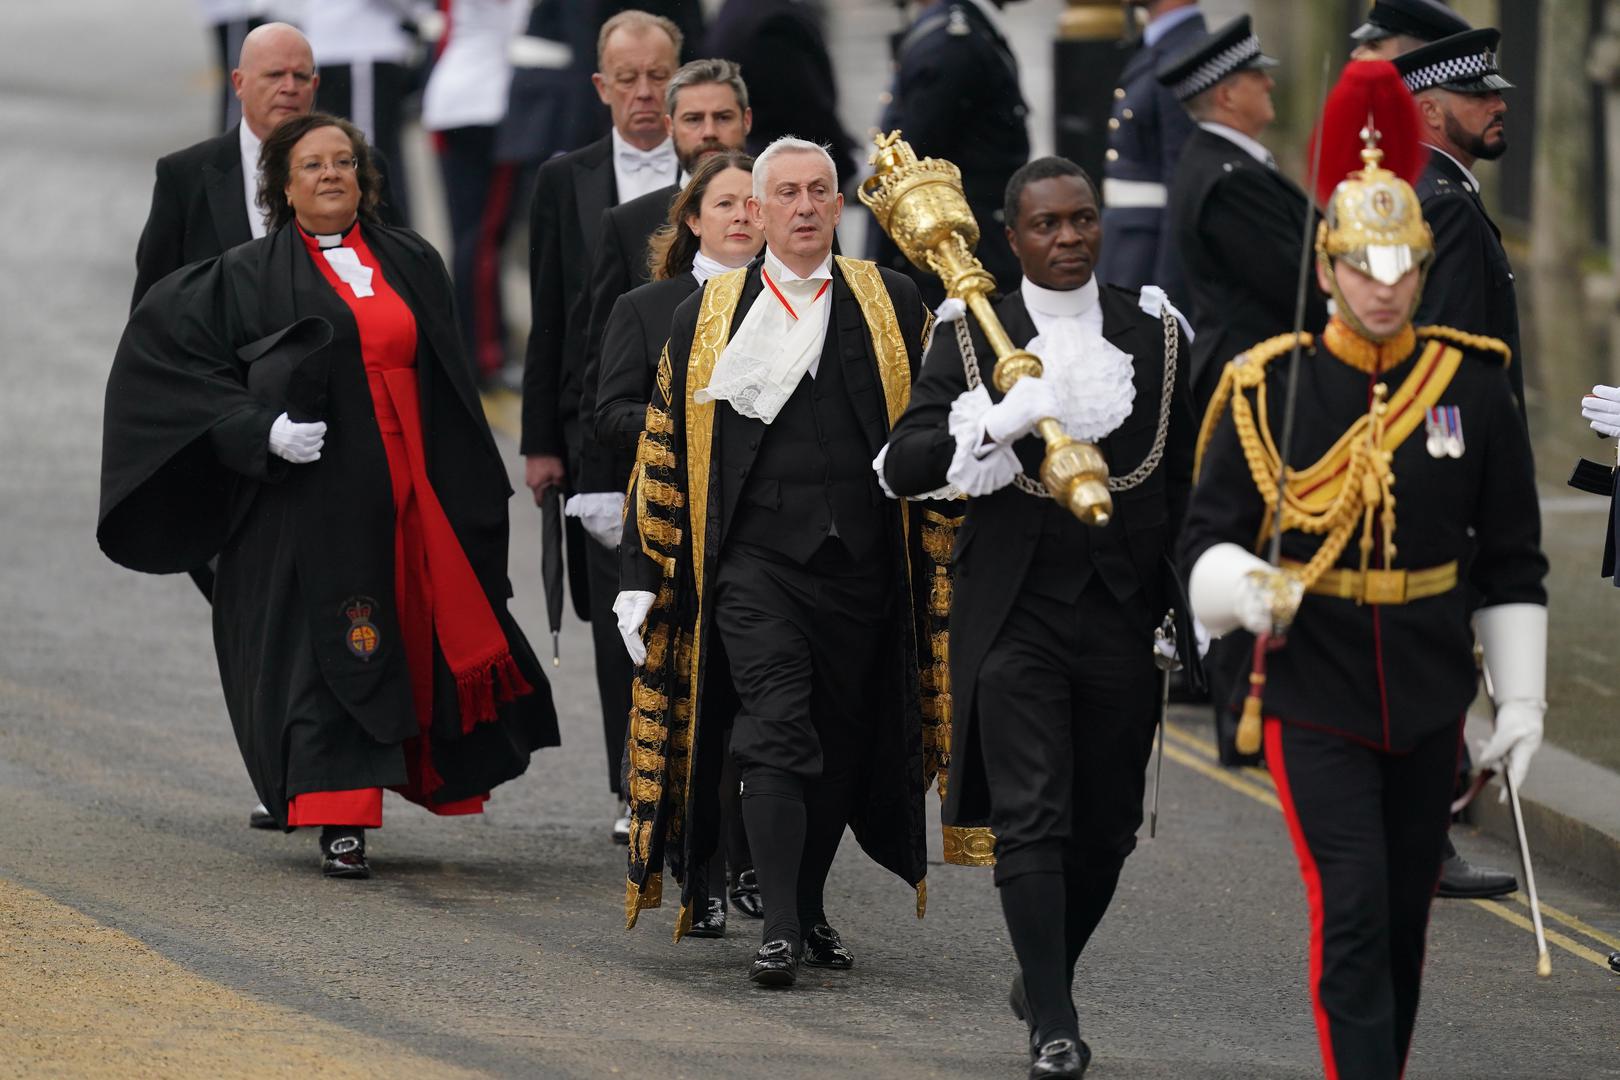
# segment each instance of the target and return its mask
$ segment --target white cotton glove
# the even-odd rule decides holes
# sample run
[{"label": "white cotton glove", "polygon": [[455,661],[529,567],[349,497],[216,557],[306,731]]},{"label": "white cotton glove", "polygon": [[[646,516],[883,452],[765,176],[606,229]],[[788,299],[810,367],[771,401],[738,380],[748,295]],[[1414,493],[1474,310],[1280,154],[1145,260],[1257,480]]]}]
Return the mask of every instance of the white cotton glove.
[{"label": "white cotton glove", "polygon": [[1234,543],[1222,543],[1208,549],[1194,566],[1189,582],[1189,598],[1196,618],[1209,634],[1219,637],[1239,626],[1257,635],[1290,623],[1303,597],[1303,586],[1297,576],[1285,570],[1278,569]]},{"label": "white cotton glove", "polygon": [[1058,416],[1059,409],[1056,396],[1049,383],[1038,377],[1025,376],[1017,381],[1003,398],[986,412],[982,420],[984,433],[996,443],[1007,445],[1029,434],[1040,419]]},{"label": "white cotton glove", "polygon": [[1620,437],[1620,387],[1595,385],[1589,395],[1582,397],[1582,416],[1589,421],[1590,427],[1600,435],[1611,438]]},{"label": "white cotton glove", "polygon": [[268,442],[270,452],[292,464],[305,464],[314,462],[320,458],[327,426],[324,421],[305,423],[291,421],[288,414],[284,412],[274,421],[270,430]]},{"label": "white cotton glove", "polygon": [[578,518],[586,532],[594,541],[611,550],[617,550],[622,533],[625,499],[624,494],[613,492],[575,494],[569,497],[564,508],[565,516]]},{"label": "white cotton glove", "polygon": [[[1479,609],[1474,616],[1474,629],[1481,646],[1496,703],[1495,732],[1477,754],[1476,763],[1482,767],[1503,766],[1517,789],[1526,778],[1530,761],[1542,743],[1544,729],[1546,668],[1547,608],[1538,604],[1521,603],[1496,605]],[[1507,798],[1505,786],[1501,798]]]},{"label": "white cotton glove", "polygon": [[612,606],[620,634],[628,654],[634,665],[642,665],[646,659],[646,648],[641,638],[641,630],[655,601],[655,593],[643,591],[626,591],[618,594]]}]

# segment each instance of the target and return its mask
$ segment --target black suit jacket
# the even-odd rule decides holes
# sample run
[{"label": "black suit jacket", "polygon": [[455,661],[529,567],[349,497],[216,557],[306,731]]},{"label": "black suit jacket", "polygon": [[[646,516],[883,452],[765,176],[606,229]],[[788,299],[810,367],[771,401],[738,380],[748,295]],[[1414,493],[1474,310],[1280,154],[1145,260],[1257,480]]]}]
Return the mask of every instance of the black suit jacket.
[{"label": "black suit jacket", "polygon": [[530,209],[531,332],[526,354],[523,381],[521,452],[526,455],[549,454],[570,458],[570,470],[577,468],[581,444],[578,410],[584,358],[587,282],[603,211],[618,202],[610,135],[580,149],[550,160],[538,169]]},{"label": "black suit jacket", "polygon": [[737,61],[748,86],[754,123],[748,140],[749,152],[757,154],[778,137],[791,134],[830,147],[841,188],[853,180],[857,165],[854,140],[839,124],[836,79],[821,27],[810,5],[798,0],[727,0],[709,28],[703,55]]},{"label": "black suit jacket", "polygon": [[[1293,328],[1298,268],[1307,215],[1314,213],[1304,192],[1281,173],[1262,164],[1230,140],[1199,127],[1184,144],[1169,195],[1170,228],[1186,272],[1192,304],[1191,317],[1195,332],[1190,378],[1196,407],[1201,411],[1211,397],[1224,364],[1244,348]],[[1312,282],[1307,288],[1304,326],[1323,326],[1327,318],[1324,299]]]},{"label": "black suit jacket", "polygon": [[[1095,573],[1127,609],[1139,609],[1144,627],[1156,625],[1169,607],[1186,612],[1171,558],[1189,497],[1196,426],[1187,391],[1185,361],[1191,351],[1177,328],[1179,362],[1174,374],[1164,455],[1156,469],[1138,486],[1114,495],[1114,512],[1108,526],[1085,530],[1086,548],[1075,552],[1074,572],[1087,578]],[[1016,601],[1040,541],[1043,515],[1068,513],[1052,500],[1029,496],[1011,485],[968,501],[953,553],[953,598],[951,612],[951,684],[958,722],[953,730],[952,760],[968,763],[976,673]],[[890,438],[883,476],[897,494],[913,496],[942,487],[956,447],[948,426],[951,405],[969,388],[953,326],[940,325],[907,408]],[[1135,396],[1132,411],[1118,429],[1098,443],[1113,477],[1133,471],[1150,454],[1159,422],[1166,369],[1164,324],[1140,310],[1135,293],[1105,285],[1100,291],[1104,338],[1133,357]],[[948,822],[978,817],[988,810],[981,776],[969,768],[952,777],[944,813]],[[1019,292],[1013,291],[996,303],[997,312],[1014,344],[1027,344],[1037,333]],[[1014,445],[1026,476],[1037,477],[1045,448],[1039,437],[1031,434]],[[1002,398],[989,381],[995,355],[976,325],[970,330],[985,386],[994,401]]]},{"label": "black suit jacket", "polygon": [[1434,151],[1415,188],[1425,218],[1434,234],[1435,254],[1414,321],[1418,325],[1445,325],[1503,340],[1513,352],[1507,375],[1522,412],[1524,395],[1523,366],[1514,274],[1497,227],[1487,213],[1482,200],[1467,182],[1461,167],[1447,155]]},{"label": "black suit jacket", "polygon": [[158,159],[151,207],[136,250],[137,273],[131,304],[132,311],[153,284],[182,266],[221,254],[228,249],[252,239],[245,194],[238,123],[222,134]]},{"label": "black suit jacket", "polygon": [[601,362],[593,432],[598,445],[611,450],[616,468],[604,490],[624,490],[628,481],[661,353],[669,337],[675,309],[700,286],[689,272],[673,278],[651,282],[624,293],[613,304],[599,352]]}]

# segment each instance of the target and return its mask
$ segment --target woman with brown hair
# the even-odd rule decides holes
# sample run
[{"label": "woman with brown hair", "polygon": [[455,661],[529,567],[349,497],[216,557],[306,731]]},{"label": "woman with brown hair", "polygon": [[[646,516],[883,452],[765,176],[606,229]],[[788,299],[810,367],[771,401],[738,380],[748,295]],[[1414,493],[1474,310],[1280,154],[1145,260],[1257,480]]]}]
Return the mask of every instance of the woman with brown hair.
[{"label": "woman with brown hair", "polygon": [[556,716],[542,669],[506,608],[509,485],[462,352],[449,280],[437,253],[416,234],[377,221],[378,175],[362,134],[345,120],[314,113],[282,122],[262,144],[259,202],[268,215],[269,234],[163,278],[134,310],[113,363],[106,399],[99,540],[109,558],[154,574],[186,570],[217,556],[213,631],[227,704],[248,771],[265,806],[283,827],[321,826],[322,870],[331,877],[369,877],[363,831],[381,825],[383,788],[390,788],[437,814],[479,814],[493,787],[524,772],[532,750],[558,743]]}]

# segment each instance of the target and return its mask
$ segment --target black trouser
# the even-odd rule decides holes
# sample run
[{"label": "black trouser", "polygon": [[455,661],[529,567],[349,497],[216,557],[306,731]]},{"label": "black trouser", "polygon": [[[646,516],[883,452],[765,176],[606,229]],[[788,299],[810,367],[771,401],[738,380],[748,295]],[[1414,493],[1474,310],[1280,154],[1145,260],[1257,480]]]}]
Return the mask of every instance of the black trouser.
[{"label": "black trouser", "polygon": [[241,119],[240,103],[235,94],[231,73],[238,65],[242,45],[246,35],[252,30],[265,23],[264,18],[250,17],[212,25],[212,34],[221,80],[218,120],[220,133],[226,132]]},{"label": "black trouser", "polygon": [[859,780],[859,763],[873,717],[873,684],[878,662],[892,644],[894,608],[888,568],[882,559],[855,560],[840,541],[829,539],[804,566],[765,549],[731,543],[721,555],[714,590],[714,625],[723,642],[740,705],[733,727],[731,749],[741,780],[743,818],[765,909],[764,941],[786,939],[798,945],[807,926],[825,919],[822,898],[825,881],[850,816]]},{"label": "black trouser", "polygon": [[1445,841],[1460,732],[1456,724],[1447,725],[1404,754],[1385,753],[1336,735],[1270,719],[1265,724],[1265,749],[1300,864],[1311,914],[1310,973],[1312,1004],[1327,1075],[1344,1080],[1391,1080],[1402,1073],[1411,1040],[1418,1005],[1427,923]]},{"label": "black trouser", "polygon": [[[1034,1029],[1045,1038],[1077,1034],[1069,990],[1077,960],[1108,907],[1141,821],[1146,764],[1151,752],[1161,679],[1152,657],[1152,618],[1138,599],[1118,603],[1100,579],[1094,578],[1076,603],[1025,592],[1020,594],[978,672],[975,722],[991,800],[991,824],[996,836],[996,880],[1023,975]],[[1052,916],[1053,911],[1065,913],[1061,925]]]},{"label": "black trouser", "polygon": [[486,378],[501,370],[505,360],[505,329],[500,280],[500,256],[510,222],[515,166],[497,163],[494,157],[495,126],[469,126],[439,132],[442,152],[440,158],[452,237],[452,272],[460,324],[475,377]]},{"label": "black trouser", "polygon": [[595,665],[602,716],[610,790],[622,798],[621,775],[632,696],[633,668],[623,643],[612,608],[618,589],[618,552],[586,537],[584,541],[589,579],[592,636],[595,655]]}]

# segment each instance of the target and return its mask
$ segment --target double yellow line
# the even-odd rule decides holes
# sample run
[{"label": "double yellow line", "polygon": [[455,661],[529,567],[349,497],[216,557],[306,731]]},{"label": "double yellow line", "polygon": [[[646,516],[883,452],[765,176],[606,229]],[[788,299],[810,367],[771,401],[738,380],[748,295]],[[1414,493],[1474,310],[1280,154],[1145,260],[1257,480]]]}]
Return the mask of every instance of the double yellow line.
[{"label": "double yellow line", "polygon": [[[1171,722],[1166,725],[1165,757],[1226,787],[1280,812],[1281,808],[1272,778],[1266,770],[1250,767],[1234,769],[1220,766],[1214,743]],[[1540,904],[1547,942],[1608,972],[1609,967],[1606,955],[1576,939],[1572,934],[1620,951],[1620,936],[1604,932],[1542,900]],[[1534,933],[1531,920],[1514,907],[1494,900],[1470,900],[1473,905],[1529,933]],[[1520,908],[1528,910],[1528,902],[1519,891],[1510,898]],[[1572,933],[1561,933],[1545,923],[1555,922]]]}]

